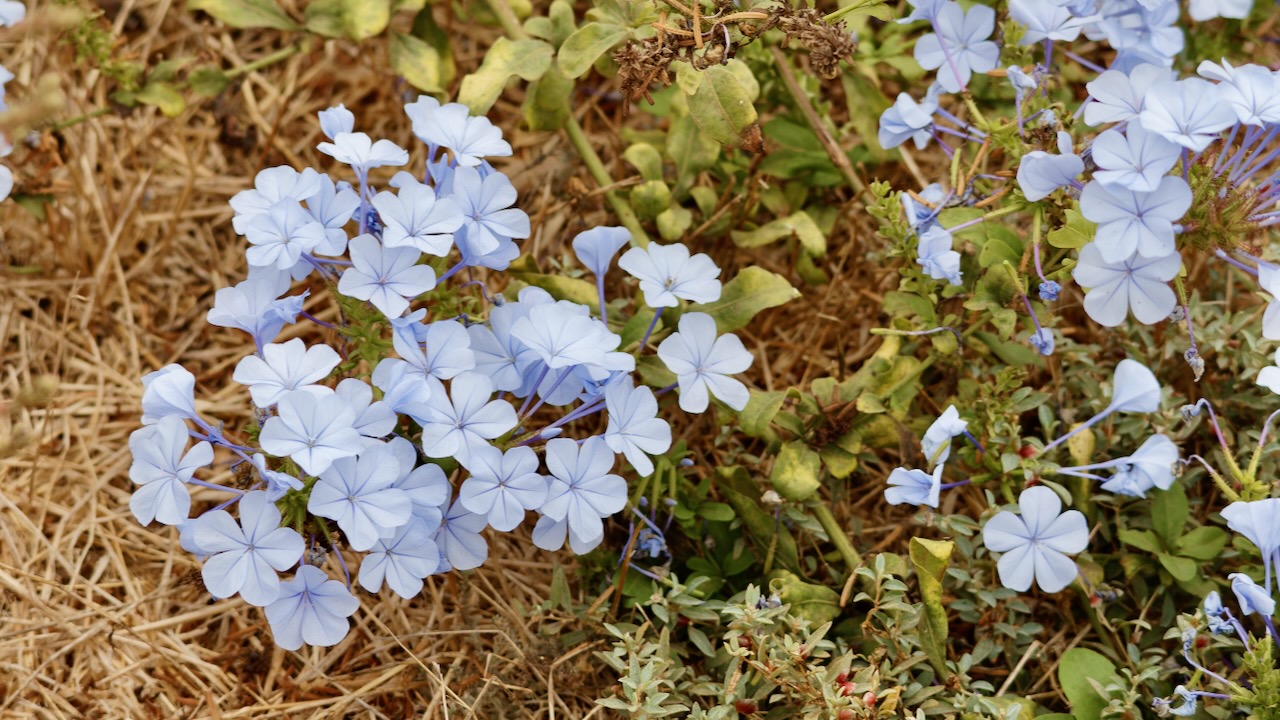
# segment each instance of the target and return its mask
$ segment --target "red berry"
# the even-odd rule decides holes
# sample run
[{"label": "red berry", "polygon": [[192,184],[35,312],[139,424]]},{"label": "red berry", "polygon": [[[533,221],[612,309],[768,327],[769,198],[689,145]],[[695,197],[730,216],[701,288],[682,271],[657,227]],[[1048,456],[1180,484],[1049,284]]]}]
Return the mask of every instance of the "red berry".
[{"label": "red berry", "polygon": [[1019,449],[1018,455],[1024,459],[1028,459],[1034,456],[1037,452],[1036,448],[1030,445],[1025,445]]},{"label": "red berry", "polygon": [[749,715],[756,713],[758,709],[757,703],[753,700],[745,699],[735,701],[735,708],[740,714]]}]

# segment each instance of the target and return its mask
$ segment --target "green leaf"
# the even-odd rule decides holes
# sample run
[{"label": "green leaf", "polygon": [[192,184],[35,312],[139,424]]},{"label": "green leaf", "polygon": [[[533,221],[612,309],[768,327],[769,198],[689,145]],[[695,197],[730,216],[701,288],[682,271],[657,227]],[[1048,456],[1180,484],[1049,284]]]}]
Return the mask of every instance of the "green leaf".
[{"label": "green leaf", "polygon": [[715,65],[703,71],[694,70],[683,62],[678,68],[677,77],[697,77],[696,89],[692,91],[685,87],[690,114],[697,126],[714,140],[727,147],[738,147],[742,145],[744,133],[756,123],[757,113],[748,91],[740,79],[738,73],[725,66]]},{"label": "green leaf", "polygon": [[826,16],[825,21],[832,24],[851,15],[867,15],[886,22],[893,18],[893,8],[882,0],[854,0],[846,6]]},{"label": "green leaf", "polygon": [[666,210],[659,214],[655,219],[660,235],[665,241],[678,241],[692,225],[693,215],[691,211],[679,205],[673,205]]},{"label": "green leaf", "polygon": [[662,156],[654,146],[648,143],[641,142],[630,145],[623,153],[623,158],[638,170],[643,180],[647,181],[662,180],[664,175]]},{"label": "green leaf", "polygon": [[786,499],[799,502],[809,499],[816,493],[821,484],[821,461],[819,455],[802,441],[796,440],[784,444],[778,454],[770,474],[770,483],[780,496]]},{"label": "green leaf", "polygon": [[1202,526],[1187,533],[1177,543],[1177,554],[1202,561],[1213,561],[1223,549],[1230,538],[1229,534],[1220,528],[1209,526]]},{"label": "green leaf", "polygon": [[423,40],[405,33],[395,32],[391,34],[389,53],[391,66],[399,74],[411,85],[424,93],[441,93],[445,91],[447,72],[440,51]]},{"label": "green leaf", "polygon": [[231,83],[231,79],[217,65],[207,64],[192,69],[188,76],[188,84],[192,91],[205,98],[216,96],[223,92]]},{"label": "green leaf", "polygon": [[1005,226],[993,223],[982,223],[986,226],[987,238],[979,255],[979,264],[985,268],[1006,261],[1013,265],[1017,265],[1022,258],[1024,247],[1021,239],[1011,230]]},{"label": "green leaf", "polygon": [[1109,701],[1097,692],[1088,680],[1093,680],[1104,685],[1116,679],[1116,667],[1108,658],[1090,649],[1077,647],[1069,650],[1062,656],[1058,671],[1058,679],[1070,703],[1072,712],[1076,720],[1099,720]]},{"label": "green leaf", "polygon": [[1155,534],[1149,531],[1141,530],[1124,529],[1119,531],[1118,536],[1121,541],[1129,545],[1153,554],[1157,554],[1163,552],[1163,548]]},{"label": "green leaf", "polygon": [[187,7],[191,10],[201,10],[230,26],[236,28],[271,28],[287,31],[297,31],[302,29],[278,8],[276,3],[271,0],[188,0]]},{"label": "green leaf", "polygon": [[721,298],[716,302],[693,306],[694,310],[709,313],[716,321],[718,329],[722,332],[731,332],[745,327],[760,311],[785,304],[801,295],[782,275],[754,266],[749,266],[740,271],[737,276],[723,287]]},{"label": "green leaf", "polygon": [[945,574],[954,546],[953,542],[911,538],[909,545],[909,554],[918,579],[925,610],[924,623],[921,628],[921,639],[924,650],[934,668],[942,679],[950,677],[951,673],[946,664],[946,641],[948,634],[948,624],[946,611],[943,605],[943,592],[942,579]]},{"label": "green leaf", "polygon": [[175,117],[183,112],[186,106],[183,96],[169,83],[152,81],[134,95],[135,99],[139,102],[156,107],[167,117]]},{"label": "green leaf", "polygon": [[778,595],[783,602],[789,606],[789,611],[792,615],[809,620],[815,626],[831,622],[840,615],[839,593],[829,587],[805,582],[798,576],[785,570],[780,570],[775,572],[769,582],[770,590]]},{"label": "green leaf", "polygon": [[722,522],[731,522],[736,516],[731,506],[724,503],[710,501],[712,502],[704,502],[698,505],[697,512],[703,518],[711,521]]},{"label": "green leaf", "polygon": [[753,437],[762,437],[768,432],[770,424],[781,408],[787,393],[783,391],[762,391],[751,389],[748,403],[739,414],[739,425],[746,434]]},{"label": "green leaf", "polygon": [[560,67],[569,78],[577,78],[585,74],[600,56],[627,38],[631,32],[629,28],[614,24],[598,22],[589,22],[569,35],[559,49],[557,61]]},{"label": "green leaf", "polygon": [[1185,491],[1181,484],[1176,482],[1167,490],[1155,493],[1151,507],[1151,513],[1153,529],[1160,537],[1165,547],[1172,548],[1181,537],[1189,515],[1188,502]]},{"label": "green leaf", "polygon": [[551,44],[538,40],[510,40],[504,37],[497,40],[485,55],[480,68],[462,80],[457,101],[469,106],[474,114],[486,114],[501,94],[507,82],[514,76],[529,81],[534,81],[541,77],[551,65],[554,53]]},{"label": "green leaf", "polygon": [[826,237],[808,213],[802,210],[787,217],[777,219],[754,230],[746,231],[732,231],[731,236],[735,244],[741,247],[758,247],[794,235],[800,240],[802,248],[811,256],[820,256],[826,253]]},{"label": "green leaf", "polygon": [[327,37],[344,37],[358,41],[380,34],[388,25],[391,15],[391,0],[314,0],[305,8],[304,15],[307,29]]},{"label": "green leaf", "polygon": [[666,146],[666,154],[675,163],[678,186],[687,187],[693,183],[697,174],[712,167],[720,154],[720,145],[713,139],[699,130],[693,119],[686,115],[672,120]]},{"label": "green leaf", "polygon": [[671,206],[671,194],[670,189],[663,180],[651,180],[640,184],[632,189],[629,196],[630,202],[637,215],[641,219],[645,221],[653,220],[660,214]]},{"label": "green leaf", "polygon": [[1160,553],[1157,557],[1162,566],[1177,580],[1181,582],[1189,581],[1196,577],[1198,569],[1197,564],[1193,559],[1171,555],[1164,553]]},{"label": "green leaf", "polygon": [[1066,222],[1062,227],[1049,232],[1047,236],[1047,241],[1051,246],[1062,249],[1077,249],[1092,241],[1096,232],[1096,225],[1084,218],[1078,210],[1072,209],[1065,210]]},{"label": "green leaf", "polygon": [[573,81],[568,78],[556,67],[551,67],[538,79],[531,83],[523,108],[524,116],[531,130],[542,131],[557,130],[564,126],[570,115],[571,108],[570,99],[573,89]]}]

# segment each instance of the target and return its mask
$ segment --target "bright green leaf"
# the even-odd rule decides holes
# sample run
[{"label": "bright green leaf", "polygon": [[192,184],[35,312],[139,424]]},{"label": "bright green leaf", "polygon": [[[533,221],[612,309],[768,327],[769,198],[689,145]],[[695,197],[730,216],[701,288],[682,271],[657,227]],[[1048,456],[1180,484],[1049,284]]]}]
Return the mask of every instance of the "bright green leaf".
[{"label": "bright green leaf", "polygon": [[1230,538],[1229,534],[1220,528],[1209,526],[1202,526],[1191,531],[1184,535],[1177,544],[1178,554],[1187,557],[1202,561],[1213,561],[1223,549]]},{"label": "bright green leaf", "polygon": [[779,452],[770,474],[770,482],[779,495],[786,499],[798,502],[806,500],[816,493],[821,484],[821,463],[819,455],[803,442],[798,440],[785,443]]},{"label": "bright green leaf", "polygon": [[631,32],[629,28],[607,23],[589,22],[569,35],[559,49],[557,60],[560,67],[569,78],[578,78],[587,72],[599,57],[627,38]]},{"label": "bright green leaf", "polygon": [[507,82],[514,76],[528,81],[534,81],[541,77],[551,65],[554,51],[550,44],[539,40],[523,40],[513,41],[506,38],[499,38],[486,53],[479,69],[462,80],[457,101],[469,106],[474,114],[486,114],[501,94]]},{"label": "bright green leaf", "polygon": [[1180,482],[1176,482],[1167,490],[1153,493],[1151,508],[1152,527],[1163,542],[1165,547],[1173,547],[1181,536],[1189,515],[1189,508],[1185,491]]},{"label": "bright green leaf", "polygon": [[441,93],[445,91],[445,62],[437,49],[419,38],[403,33],[396,32],[391,35],[389,54],[392,68],[418,90],[429,93]]},{"label": "bright green leaf", "polygon": [[1077,720],[1098,720],[1108,703],[1108,699],[1102,697],[1088,680],[1093,680],[1104,685],[1116,679],[1116,667],[1109,659],[1097,652],[1086,648],[1076,647],[1066,651],[1061,658],[1058,670],[1058,679],[1071,705],[1072,713]]},{"label": "bright green leaf", "polygon": [[183,97],[172,85],[162,82],[150,82],[133,96],[139,102],[156,107],[167,117],[175,117],[182,113],[186,105]]},{"label": "bright green leaf", "polygon": [[1085,219],[1079,211],[1074,209],[1065,210],[1066,222],[1062,227],[1049,232],[1047,236],[1048,243],[1054,247],[1062,249],[1077,249],[1092,241],[1096,232],[1096,225]]},{"label": "bright green leaf", "polygon": [[945,574],[954,546],[954,542],[912,538],[909,544],[909,554],[916,573],[925,610],[924,622],[921,628],[921,639],[925,652],[934,668],[944,680],[951,674],[946,664],[946,641],[948,634],[948,621],[942,598],[943,592],[942,579]]},{"label": "bright green leaf", "polygon": [[188,0],[187,7],[192,10],[201,10],[232,27],[239,28],[271,28],[287,31],[296,31],[302,29],[282,12],[273,0]]},{"label": "bright green leaf", "polygon": [[779,306],[801,295],[783,276],[759,267],[749,266],[740,271],[737,276],[723,287],[721,298],[716,302],[694,306],[695,310],[709,313],[716,321],[718,329],[722,332],[730,332],[743,328],[760,312],[766,309]]}]

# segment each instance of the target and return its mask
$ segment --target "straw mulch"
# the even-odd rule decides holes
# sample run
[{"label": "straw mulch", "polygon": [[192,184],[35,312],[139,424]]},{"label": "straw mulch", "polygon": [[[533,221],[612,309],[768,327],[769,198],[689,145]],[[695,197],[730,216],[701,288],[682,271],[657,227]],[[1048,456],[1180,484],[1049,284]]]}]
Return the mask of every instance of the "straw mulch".
[{"label": "straw mulch", "polygon": [[[356,112],[358,129],[413,146],[401,108],[408,90],[388,72],[385,43],[377,39],[358,46],[333,41],[242,78],[217,99],[193,103],[176,119],[145,107],[98,115],[55,134],[47,131],[9,157],[21,192],[51,194],[43,220],[9,202],[0,209],[0,407],[0,442],[22,446],[0,456],[0,718],[601,717],[593,702],[614,682],[590,654],[604,643],[563,644],[559,635],[571,620],[535,610],[547,597],[554,564],[573,560],[537,551],[522,534],[491,537],[491,560],[478,571],[433,578],[415,601],[363,594],[349,638],[334,648],[286,652],[275,648],[261,611],[236,600],[212,601],[172,527],[140,527],[129,512],[128,435],[137,428],[142,374],[177,361],[197,375],[200,412],[235,428],[245,420],[249,401],[229,372],[250,347],[245,336],[204,322],[215,291],[244,277],[243,240],[231,233],[228,197],[250,186],[257,170],[276,165],[335,167],[316,153],[316,111],[341,101]],[[866,331],[850,328],[847,304],[855,291],[876,297],[867,280],[841,275],[856,245],[846,244],[830,261],[836,280],[789,310],[807,323],[773,314],[742,335],[761,360],[753,378],[760,387],[783,387],[840,369],[820,346],[847,348],[846,362],[869,354]],[[516,133],[519,97],[507,97],[493,112],[517,149],[507,166],[533,219],[535,236],[525,246],[537,257],[560,257],[566,236],[609,218],[563,135]],[[126,0],[111,5],[104,18],[124,40],[115,55],[149,62],[189,55],[234,69],[297,40],[276,32],[231,31],[168,0]],[[46,74],[58,79],[66,99],[59,120],[111,107],[108,82],[47,33],[14,31],[0,38],[4,63],[18,74],[9,96],[20,100]],[[461,72],[474,67],[495,31],[458,24],[452,30]],[[621,141],[587,102],[583,121],[614,159]],[[713,437],[717,430],[708,418],[677,430],[688,440]],[[703,247],[725,264],[727,277],[748,261],[730,250]],[[598,588],[575,588],[575,601],[588,605],[602,598]],[[771,268],[786,273],[790,260],[781,256]],[[214,482],[233,482],[225,468]],[[332,307],[312,311],[331,319]],[[196,493],[198,504],[218,496]]]}]

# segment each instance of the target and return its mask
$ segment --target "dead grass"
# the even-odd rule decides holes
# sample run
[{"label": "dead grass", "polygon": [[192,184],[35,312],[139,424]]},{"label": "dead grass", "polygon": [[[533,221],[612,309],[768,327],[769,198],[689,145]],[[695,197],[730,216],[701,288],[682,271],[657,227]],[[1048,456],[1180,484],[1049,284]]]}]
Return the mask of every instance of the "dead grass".
[{"label": "dead grass", "polygon": [[[590,656],[596,645],[563,646],[556,626],[530,611],[547,597],[553,564],[572,560],[542,553],[520,535],[491,536],[491,561],[478,571],[433,578],[415,601],[364,595],[350,635],[336,647],[293,653],[274,648],[262,612],[237,600],[211,602],[198,577],[199,563],[178,547],[176,530],[139,527],[128,510],[128,436],[138,425],[141,375],[175,361],[195,372],[200,411],[236,427],[249,409],[228,371],[247,349],[244,336],[204,322],[215,291],[244,277],[243,241],[230,231],[228,197],[250,185],[257,170],[276,165],[332,167],[317,155],[315,112],[341,100],[355,112],[359,129],[413,146],[400,106],[407,91],[388,71],[384,44],[371,40],[360,47],[328,42],[271,68],[247,74],[220,98],[190,107],[173,120],[147,108],[95,117],[10,156],[21,191],[53,194],[43,222],[9,202],[0,207],[0,402],[13,399],[43,376],[58,378],[58,391],[50,404],[0,416],[0,439],[28,429],[35,442],[0,463],[0,717],[183,718],[463,717],[580,718],[603,715],[593,702],[613,681]],[[826,268],[833,280],[739,334],[757,357],[753,383],[772,390],[852,371],[879,346],[869,334],[893,271],[861,261],[874,239],[848,207]],[[524,248],[539,258],[560,256],[573,232],[610,221],[602,201],[561,135],[516,133],[519,97],[508,97],[493,113],[517,150],[505,169],[513,178],[535,229]],[[172,0],[123,0],[107,16],[128,40],[117,54],[154,61],[188,55],[234,68],[280,49],[290,38],[279,33],[231,32],[194,16]],[[20,74],[9,90],[17,98],[44,74],[55,74],[67,95],[66,118],[110,106],[105,81],[45,37],[18,35],[5,64]],[[751,255],[698,238],[692,243],[721,262],[727,278],[750,262],[790,276],[793,260],[781,253]],[[461,70],[475,66],[493,31],[459,23],[450,27]],[[612,160],[622,147],[615,121],[591,102],[578,115]],[[706,418],[676,429],[689,441],[714,437],[714,423]],[[867,509],[846,503],[839,512],[866,520]],[[596,590],[578,589],[578,601],[591,604]],[[614,178],[627,178],[628,169],[614,159]],[[709,442],[704,466],[715,467]]]}]

